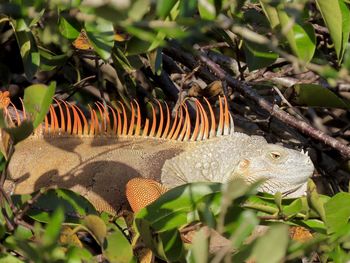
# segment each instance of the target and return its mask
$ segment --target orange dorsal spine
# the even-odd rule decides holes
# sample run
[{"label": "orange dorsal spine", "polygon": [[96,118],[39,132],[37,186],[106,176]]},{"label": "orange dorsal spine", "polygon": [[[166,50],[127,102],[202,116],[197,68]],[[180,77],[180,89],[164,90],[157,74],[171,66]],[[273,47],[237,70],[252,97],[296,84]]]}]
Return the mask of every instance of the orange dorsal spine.
[{"label": "orange dorsal spine", "polygon": [[[59,110],[55,110],[53,105],[50,106],[49,113],[45,118],[44,123],[39,126],[35,133],[39,135],[50,136],[58,136],[66,134],[70,135],[83,136],[111,135],[118,136],[135,136],[150,137],[183,141],[200,141],[224,135],[228,135],[234,132],[233,120],[231,114],[228,109],[228,103],[226,98],[219,97],[219,122],[217,126],[213,109],[208,100],[204,98],[205,106],[196,98],[195,103],[196,116],[194,122],[191,120],[187,106],[185,101],[177,110],[174,118],[170,118],[170,110],[167,104],[156,100],[156,105],[151,104],[152,114],[151,124],[148,118],[144,119],[144,125],[140,125],[143,121],[141,114],[140,107],[136,100],[131,102],[131,118],[127,116],[125,104],[118,102],[119,109],[115,109],[110,106],[106,106],[99,102],[95,103],[96,110],[89,106],[90,116],[87,118],[79,107],[68,102],[54,99],[58,109]],[[16,109],[16,122],[20,123],[21,120]],[[157,118],[155,107],[159,108],[159,118]],[[204,106],[208,109],[207,111]]]}]

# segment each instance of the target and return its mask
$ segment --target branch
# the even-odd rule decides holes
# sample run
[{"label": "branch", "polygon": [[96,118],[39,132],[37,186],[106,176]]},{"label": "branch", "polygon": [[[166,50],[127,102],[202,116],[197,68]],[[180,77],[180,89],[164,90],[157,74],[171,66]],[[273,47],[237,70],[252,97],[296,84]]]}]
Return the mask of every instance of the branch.
[{"label": "branch", "polygon": [[205,80],[212,81],[216,80],[218,78],[226,82],[238,91],[245,97],[247,97],[254,101],[262,108],[278,119],[291,126],[297,129],[303,133],[337,150],[346,158],[350,158],[350,147],[344,144],[332,137],[319,130],[316,129],[307,123],[301,120],[299,120],[280,109],[277,105],[273,105],[268,101],[260,96],[252,87],[244,83],[233,78],[218,65],[202,53],[198,54],[197,58],[195,58],[191,55],[177,48],[170,47],[165,49],[165,52],[174,57],[183,64],[192,68],[198,65],[198,60],[205,63],[207,66],[214,74],[210,72],[205,68],[200,68],[198,72],[201,78]]}]

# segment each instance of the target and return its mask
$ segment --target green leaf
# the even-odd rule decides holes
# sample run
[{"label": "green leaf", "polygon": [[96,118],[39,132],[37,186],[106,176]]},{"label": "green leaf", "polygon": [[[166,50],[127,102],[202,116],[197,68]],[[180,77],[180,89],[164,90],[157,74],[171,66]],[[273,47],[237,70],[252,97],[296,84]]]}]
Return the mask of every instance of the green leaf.
[{"label": "green leaf", "polygon": [[350,211],[349,207],[350,201],[350,193],[340,192],[334,196],[324,205],[325,213],[326,220],[325,221],[328,231],[328,233],[337,232],[341,230],[345,227],[345,225],[349,224],[350,216]]},{"label": "green leaf", "polygon": [[0,253],[0,263],[23,263],[25,262],[16,257],[10,254],[6,253]]},{"label": "green leaf", "polygon": [[113,24],[110,22],[100,18],[95,21],[91,22],[86,22],[85,25],[85,30],[91,44],[96,52],[103,60],[107,60],[110,58],[112,49],[114,44],[114,31]]},{"label": "green leaf", "polygon": [[133,251],[131,245],[125,236],[119,229],[115,228],[113,232],[107,235],[105,245],[104,243],[103,250],[103,254],[109,262],[128,263],[129,261],[130,263],[133,258]]},{"label": "green leaf", "polygon": [[269,21],[270,25],[272,29],[276,28],[280,23],[278,16],[277,9],[266,3],[266,1],[259,0],[260,4],[266,16]]},{"label": "green leaf", "polygon": [[325,201],[321,198],[317,192],[315,183],[310,179],[309,178],[307,185],[307,199],[310,206],[312,208],[317,212],[321,219],[325,222],[326,220],[325,211],[324,207]]},{"label": "green leaf", "polygon": [[271,225],[266,234],[261,237],[257,239],[252,252],[252,256],[256,263],[277,263],[282,262],[284,257],[286,253],[289,240],[288,231],[288,225],[279,224],[277,225]]},{"label": "green leaf", "polygon": [[88,250],[84,248],[76,247],[70,246],[72,247],[69,247],[66,253],[67,257],[67,262],[78,262],[76,263],[85,262],[95,262],[93,261],[93,257],[91,254]]},{"label": "green leaf", "polygon": [[174,6],[178,1],[179,0],[159,0],[155,3],[157,3],[156,10],[157,14],[160,18],[164,18],[167,17]]},{"label": "green leaf", "polygon": [[179,231],[175,230],[175,231],[171,230],[159,233],[158,254],[163,258],[169,262],[173,262],[178,261],[183,257],[184,250],[182,240]]},{"label": "green leaf", "polygon": [[149,59],[150,64],[152,72],[155,75],[160,75],[162,71],[162,49],[160,48],[158,48],[153,51],[152,51],[147,54]]},{"label": "green leaf", "polygon": [[180,0],[179,11],[180,9],[180,16],[183,17],[193,17],[194,15],[197,11],[197,0]]},{"label": "green leaf", "polygon": [[208,262],[208,249],[209,251],[208,242],[208,237],[205,231],[206,230],[202,228],[197,232],[196,233],[193,239],[191,248],[188,255],[187,262],[194,263],[204,263]]},{"label": "green leaf", "polygon": [[349,20],[350,22],[350,13],[348,8],[345,3],[341,0],[336,0],[332,1],[326,0],[316,0],[317,6],[321,13],[323,18],[332,38],[338,59],[340,64],[344,54],[345,48],[349,38],[350,25]]},{"label": "green leaf", "polygon": [[128,15],[128,19],[132,19],[133,21],[137,21],[141,20],[144,15],[149,11],[150,7],[150,0],[135,0],[137,1],[133,1],[131,8],[129,8]]},{"label": "green leaf", "polygon": [[350,104],[340,98],[334,93],[329,89],[316,84],[298,84],[293,87],[296,95],[295,102],[300,105],[305,105],[315,107],[322,107],[339,108],[350,109]]},{"label": "green leaf", "polygon": [[53,70],[58,67],[65,65],[68,59],[68,58],[67,54],[65,54],[57,55],[53,54],[47,50],[42,49],[44,48],[39,48],[40,58],[41,62],[40,66],[40,70],[45,71],[49,71]]},{"label": "green leaf", "polygon": [[[73,224],[81,223],[81,218],[89,214],[97,214],[97,212],[93,206],[88,200],[74,192],[70,190],[66,189],[49,189],[40,196],[34,203],[26,214],[28,216],[37,221],[45,223],[49,222],[51,218],[51,214],[59,207],[63,207],[65,214],[65,222],[68,223],[75,223]],[[17,207],[22,207],[30,199],[34,196],[38,194],[38,192],[34,192],[33,194],[29,195],[13,195],[12,198]]]},{"label": "green leaf", "polygon": [[42,240],[43,244],[43,245],[48,247],[56,244],[59,237],[63,221],[64,221],[64,215],[62,207],[58,207],[54,212],[49,221],[45,229],[44,235]]},{"label": "green leaf", "polygon": [[[32,33],[25,25],[24,20],[19,19],[18,21],[14,21],[11,23],[14,29],[21,56],[26,77],[30,80],[33,78],[37,71],[40,64],[40,56],[35,39]],[[16,24],[16,26],[13,25]]]},{"label": "green leaf", "polygon": [[185,184],[172,189],[167,192],[150,205],[140,210],[135,216],[136,225],[138,225],[138,219],[143,219],[148,221],[156,231],[162,231],[177,228],[187,223],[187,217],[188,213],[195,211],[197,203],[205,196],[217,192],[221,191],[221,184],[217,183],[201,183],[197,183]]},{"label": "green leaf", "polygon": [[48,111],[52,101],[52,99],[55,93],[56,86],[56,82],[51,82],[49,86],[42,84],[35,84],[30,86],[25,89],[24,94],[24,98],[23,100],[26,111],[30,115],[30,119],[33,120],[33,124],[34,128],[38,127],[39,125],[44,119]]},{"label": "green leaf", "polygon": [[138,218],[140,219],[135,220],[136,225],[139,232],[142,238],[142,240],[146,245],[149,248],[159,257],[165,260],[172,261],[178,261],[184,251],[182,242],[180,234],[178,230],[176,229],[169,230],[159,233],[154,230],[151,225],[147,220],[142,219]]},{"label": "green leaf", "polygon": [[202,19],[210,20],[214,20],[216,17],[216,11],[215,4],[215,0],[198,0],[198,10]]},{"label": "green leaf", "polygon": [[302,21],[298,21],[294,22],[293,26],[290,27],[291,19],[286,12],[282,9],[278,9],[278,14],[281,25],[283,31],[287,26],[291,28],[286,33],[286,37],[291,48],[294,54],[304,61],[309,62],[312,58],[314,54],[316,46],[316,39],[314,29],[311,24],[303,23]]},{"label": "green leaf", "polygon": [[278,54],[275,53],[270,50],[264,45],[259,44],[251,42],[245,40],[243,46],[246,59],[246,62],[248,65],[249,70],[251,71],[265,67],[271,64],[278,58]]},{"label": "green leaf", "polygon": [[[232,249],[239,249],[249,236],[253,233],[254,229],[258,226],[259,220],[254,212],[247,210],[240,210],[240,212],[235,215],[231,212],[239,212],[236,210],[229,210],[228,215],[225,219],[226,220],[225,225],[225,232],[232,233],[230,239],[232,243]],[[228,220],[234,217],[235,219],[234,221]]]},{"label": "green leaf", "polygon": [[22,121],[20,125],[12,128],[5,128],[4,130],[10,135],[12,139],[14,144],[16,144],[21,141],[25,139],[31,135],[33,133],[34,129],[33,124],[31,121],[25,120],[23,121]]},{"label": "green leaf", "polygon": [[69,16],[68,12],[61,12],[59,17],[59,21],[58,28],[63,37],[64,37],[70,40],[76,39],[79,35],[81,30],[81,27],[78,22],[71,17]]},{"label": "green leaf", "polygon": [[84,218],[83,223],[83,224],[88,230],[100,245],[101,246],[103,246],[107,233],[107,227],[104,221],[99,217],[95,215],[88,215]]}]

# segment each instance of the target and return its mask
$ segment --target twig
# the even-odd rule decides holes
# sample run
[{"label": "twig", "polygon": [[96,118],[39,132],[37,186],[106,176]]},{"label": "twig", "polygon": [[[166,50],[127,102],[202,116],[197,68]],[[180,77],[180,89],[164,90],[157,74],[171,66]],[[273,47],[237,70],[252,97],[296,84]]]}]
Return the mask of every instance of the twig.
[{"label": "twig", "polygon": [[[203,54],[198,54],[197,59],[205,63],[214,74],[210,72],[203,67],[200,68],[198,72],[201,77],[202,78],[209,81],[213,81],[218,78],[227,82],[231,86],[241,93],[245,97],[249,98],[256,102],[260,107],[275,117],[287,124],[297,129],[303,133],[328,145],[337,150],[346,158],[350,158],[350,147],[342,143],[321,131],[316,129],[305,122],[297,119],[280,109],[277,105],[273,105],[265,99],[258,95],[256,91],[246,84],[240,81],[234,79],[228,74],[218,65]],[[195,58],[191,55],[177,48],[171,47],[166,49],[165,49],[170,56],[170,54],[182,63],[191,67],[195,66],[198,64]]]}]

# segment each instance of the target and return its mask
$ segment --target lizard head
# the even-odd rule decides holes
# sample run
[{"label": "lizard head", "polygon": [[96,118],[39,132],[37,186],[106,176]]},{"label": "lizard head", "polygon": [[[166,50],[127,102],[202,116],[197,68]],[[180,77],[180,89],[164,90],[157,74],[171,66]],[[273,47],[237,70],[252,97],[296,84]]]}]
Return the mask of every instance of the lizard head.
[{"label": "lizard head", "polygon": [[301,152],[273,144],[266,144],[259,149],[261,150],[251,151],[249,156],[245,156],[240,160],[233,173],[233,177],[240,176],[244,177],[247,182],[254,182],[260,179],[265,179],[259,190],[273,194],[278,191],[277,190],[290,197],[294,197],[299,196],[305,193],[307,179],[313,174],[314,168],[313,164],[307,152],[301,151]]}]

